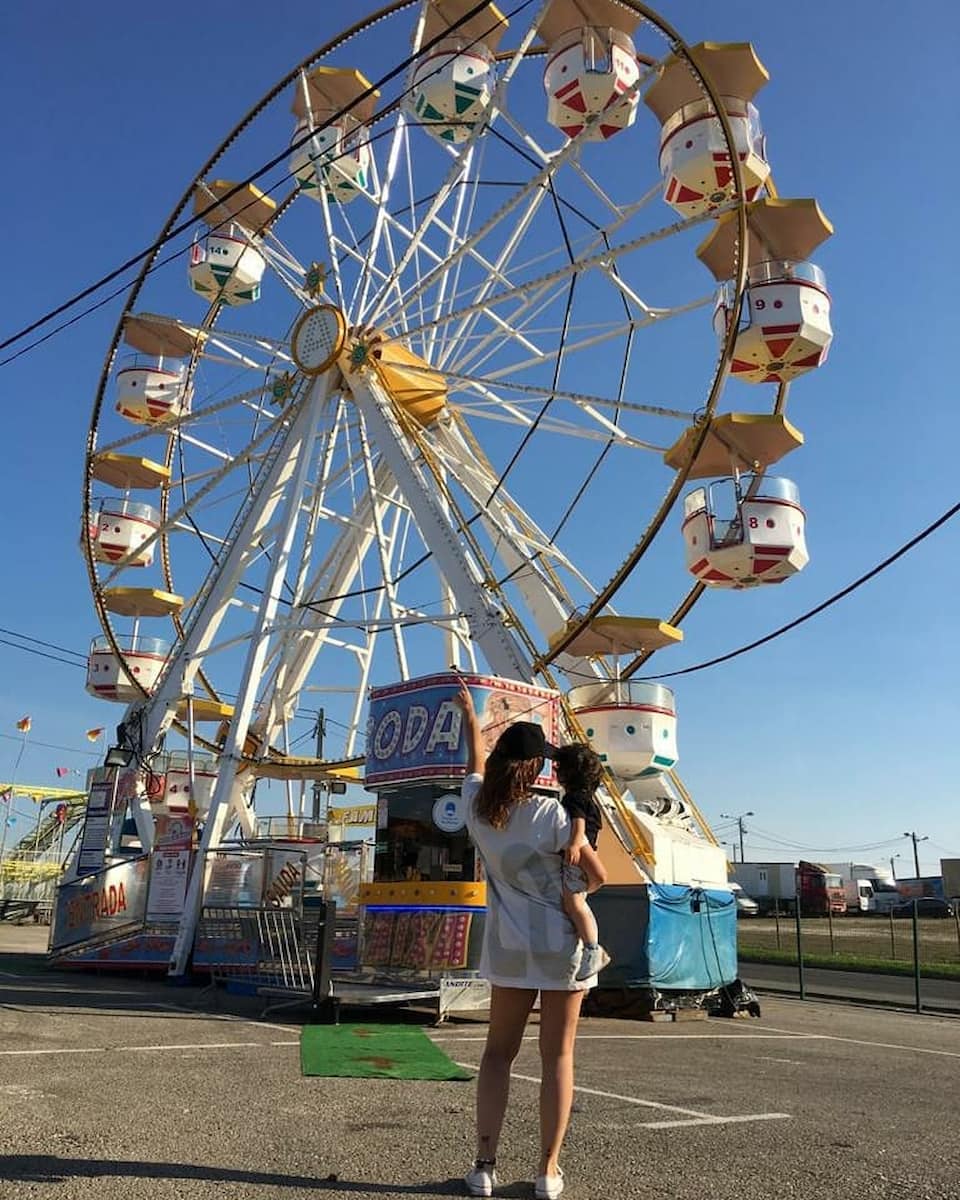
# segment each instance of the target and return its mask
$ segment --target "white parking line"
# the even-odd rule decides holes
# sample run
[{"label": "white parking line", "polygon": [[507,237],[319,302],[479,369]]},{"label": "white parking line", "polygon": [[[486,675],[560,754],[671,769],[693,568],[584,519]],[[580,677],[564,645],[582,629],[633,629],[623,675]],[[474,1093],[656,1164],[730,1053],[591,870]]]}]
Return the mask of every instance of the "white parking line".
[{"label": "white parking line", "polygon": [[753,1114],[726,1116],[708,1116],[703,1119],[673,1120],[640,1123],[642,1128],[659,1129],[673,1128],[685,1126],[721,1125],[761,1121],[791,1119],[790,1114],[776,1113]]},{"label": "white parking line", "polygon": [[28,1049],[24,1050],[0,1050],[0,1057],[25,1057],[38,1056],[145,1052],[196,1051],[299,1046],[298,1041],[199,1043],[185,1044],[127,1045],[105,1047],[61,1048]]},{"label": "white parking line", "polygon": [[[746,1114],[731,1116],[720,1116],[665,1103],[651,1101],[638,1097],[625,1095],[579,1085],[574,1085],[574,1091],[580,1093],[619,1101],[636,1106],[681,1114],[686,1119],[665,1121],[641,1122],[640,1128],[667,1128],[682,1125],[715,1125],[765,1120],[778,1120],[791,1119],[791,1114],[779,1113]],[[536,1084],[542,1083],[540,1077],[511,1072],[511,1078]],[[473,1071],[480,1069],[476,1064],[460,1062],[457,1064]]]},{"label": "white parking line", "polygon": [[[802,1034],[803,1038],[833,1041],[855,1045],[954,1058],[960,1058],[960,1052],[926,1048],[908,1045],[852,1038],[838,1035],[818,1034]],[[788,1034],[794,1032],[775,1027],[767,1027],[774,1031]]]}]

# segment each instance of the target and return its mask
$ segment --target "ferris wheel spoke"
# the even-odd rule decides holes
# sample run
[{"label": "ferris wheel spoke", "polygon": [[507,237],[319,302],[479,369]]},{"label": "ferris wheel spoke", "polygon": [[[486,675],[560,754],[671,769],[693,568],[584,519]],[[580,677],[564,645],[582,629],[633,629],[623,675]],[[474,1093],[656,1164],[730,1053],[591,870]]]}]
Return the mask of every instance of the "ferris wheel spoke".
[{"label": "ferris wheel spoke", "polygon": [[[461,369],[487,347],[496,348],[503,325],[515,331],[522,316],[528,322],[537,313],[548,306],[562,290],[564,281],[562,277],[555,281],[548,275],[548,282],[539,286],[511,315],[509,320],[501,317],[494,321],[494,327],[486,335],[486,342],[474,346],[468,357],[459,359],[455,365]],[[609,246],[608,238],[630,218],[646,201],[642,199],[639,203],[624,210],[618,220],[598,231],[577,247],[578,257],[588,256],[601,245]],[[492,309],[486,308],[479,313],[475,313],[463,321],[456,335],[449,338],[450,352],[455,352],[474,328],[481,315],[491,316]],[[527,261],[527,268],[557,255],[558,251],[555,247],[549,253]],[[444,358],[441,365],[447,364]]]},{"label": "ferris wheel spoke", "polygon": [[[446,324],[483,311],[487,307],[524,297],[539,287],[571,278],[608,264],[636,251],[713,219],[715,214],[707,213],[670,224],[583,259],[578,259],[540,277],[501,291],[485,296],[483,300],[466,305],[438,322],[430,322],[422,329],[414,327],[410,333],[420,333],[436,324]],[[679,306],[674,311],[679,312],[690,306]],[[705,301],[697,301],[695,306],[700,307]]]},{"label": "ferris wheel spoke", "polygon": [[539,420],[519,407],[507,404],[497,399],[490,402],[490,407],[474,406],[459,406],[465,416],[513,425],[529,431],[535,428],[539,431],[573,439],[607,442],[612,439],[624,447],[648,451],[661,455],[670,447],[648,442],[632,436],[598,413],[591,413],[598,427],[591,428],[552,417],[543,417]]},{"label": "ferris wheel spoke", "polygon": [[[619,218],[623,216],[624,207],[613,200],[590,173],[585,170],[578,156],[570,157],[566,165],[578,178],[614,216]],[[506,109],[502,115],[509,126],[521,139],[541,166],[548,166],[555,156],[554,152],[544,150]],[[640,198],[629,205],[630,210],[633,215],[662,194],[662,182],[658,179]],[[502,132],[494,130],[495,134],[503,139],[507,145],[512,145]],[[511,147],[521,153],[517,147]]]},{"label": "ferris wheel spoke", "polygon": [[[652,326],[665,320],[706,306],[712,302],[712,297],[705,297],[671,309],[658,312],[641,319],[635,319],[625,323],[622,327],[611,329],[564,345],[564,354],[568,359],[585,350],[591,350],[616,338],[623,337],[628,333]],[[489,371],[482,377],[489,383],[495,384],[511,373],[542,367],[545,360],[540,356],[533,356]]]},{"label": "ferris wheel spoke", "polygon": [[620,410],[680,420],[688,423],[696,418],[693,410],[683,410],[652,405],[646,405],[615,398],[527,384],[501,377],[495,380],[486,376],[445,371],[445,378],[452,381],[482,387],[486,385],[495,386],[500,391],[515,392],[537,398],[564,400],[578,406],[610,407]]},{"label": "ferris wheel spoke", "polygon": [[384,230],[392,191],[406,137],[406,121],[402,111],[398,111],[392,132],[384,177],[377,190],[380,198],[367,253],[367,268],[359,275],[350,310],[361,314],[365,308],[372,280],[369,266],[375,260]]},{"label": "ferris wheel spoke", "polygon": [[[227,397],[211,405],[193,409],[176,418],[171,418],[155,424],[141,426],[125,436],[98,448],[97,453],[103,455],[115,453],[125,448],[159,435],[170,436],[213,416],[236,406],[248,404],[256,397],[262,396],[262,386]],[[276,418],[276,411],[268,413],[272,420]]]}]

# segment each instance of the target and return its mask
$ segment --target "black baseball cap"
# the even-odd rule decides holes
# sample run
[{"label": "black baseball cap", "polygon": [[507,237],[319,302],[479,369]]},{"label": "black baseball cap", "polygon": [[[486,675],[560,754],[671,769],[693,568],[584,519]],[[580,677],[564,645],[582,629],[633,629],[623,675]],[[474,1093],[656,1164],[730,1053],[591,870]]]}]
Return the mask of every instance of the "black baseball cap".
[{"label": "black baseball cap", "polygon": [[533,722],[519,721],[508,726],[497,740],[494,750],[506,759],[520,761],[538,758],[550,758],[554,756],[555,747],[546,740],[542,726]]}]

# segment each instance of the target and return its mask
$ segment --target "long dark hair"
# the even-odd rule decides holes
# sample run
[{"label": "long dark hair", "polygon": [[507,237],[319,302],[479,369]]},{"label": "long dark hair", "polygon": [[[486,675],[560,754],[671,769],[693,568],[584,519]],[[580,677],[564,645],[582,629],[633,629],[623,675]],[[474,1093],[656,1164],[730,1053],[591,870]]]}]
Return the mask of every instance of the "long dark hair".
[{"label": "long dark hair", "polygon": [[543,757],[522,760],[508,759],[494,749],[486,759],[483,781],[476,797],[475,806],[477,816],[498,830],[506,827],[515,806],[530,797],[534,782],[543,770]]}]

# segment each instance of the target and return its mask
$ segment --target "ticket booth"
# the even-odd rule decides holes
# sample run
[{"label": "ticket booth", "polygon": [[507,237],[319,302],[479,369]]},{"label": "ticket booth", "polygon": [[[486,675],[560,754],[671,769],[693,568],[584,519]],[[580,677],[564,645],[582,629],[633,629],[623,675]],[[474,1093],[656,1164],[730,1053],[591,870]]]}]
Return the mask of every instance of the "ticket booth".
[{"label": "ticket booth", "polygon": [[[379,972],[441,976],[450,988],[461,985],[478,967],[487,899],[482,869],[468,836],[460,788],[467,767],[467,747],[462,712],[455,700],[461,679],[470,689],[488,750],[511,722],[525,719],[543,724],[547,741],[557,740],[559,697],[551,691],[491,676],[437,674],[371,690],[365,786],[377,796],[377,834],[373,881],[361,887],[363,910],[362,966]],[[549,761],[541,780],[545,790],[556,786]]]}]

